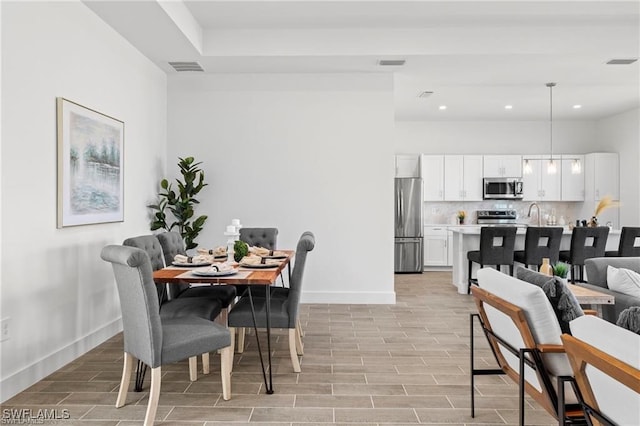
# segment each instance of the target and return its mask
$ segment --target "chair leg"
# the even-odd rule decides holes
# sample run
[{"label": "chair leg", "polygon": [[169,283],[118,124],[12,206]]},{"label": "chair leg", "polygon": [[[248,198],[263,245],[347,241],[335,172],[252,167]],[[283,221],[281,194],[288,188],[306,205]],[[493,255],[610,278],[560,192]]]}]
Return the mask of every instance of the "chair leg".
[{"label": "chair leg", "polygon": [[510,276],[514,276],[514,265],[512,264],[508,266],[510,267],[509,268]]},{"label": "chair leg", "polygon": [[294,372],[299,373],[301,372],[301,370],[297,354],[296,347],[296,331],[294,327],[293,329],[289,329],[289,350],[293,367]]},{"label": "chair leg", "polygon": [[467,294],[470,294],[470,290],[472,283],[472,262],[470,259],[468,262],[468,285]]},{"label": "chair leg", "polygon": [[158,367],[151,369],[151,384],[149,396],[149,400],[147,408],[144,422],[144,426],[153,426],[157,409],[161,384],[161,368],[159,365]]},{"label": "chair leg", "polygon": [[230,373],[233,369],[234,351],[236,336],[236,332],[237,328],[229,327],[228,329],[230,333],[231,341],[230,345],[231,349],[231,352],[229,356],[229,365]]},{"label": "chair leg", "polygon": [[209,353],[207,352],[202,354],[203,372],[205,375],[210,373],[210,364],[209,366],[210,360]]},{"label": "chair leg", "polygon": [[125,352],[124,357],[123,371],[119,390],[115,407],[119,408],[125,405],[126,398],[128,391],[129,384],[131,376],[133,365],[136,361],[132,355]]},{"label": "chair leg", "polygon": [[189,371],[190,381],[197,381],[197,356],[195,356],[189,358]]},{"label": "chair leg", "polygon": [[243,353],[244,349],[245,341],[245,328],[237,328],[237,334],[238,332],[237,339],[237,352],[239,353]]},{"label": "chair leg", "polygon": [[295,334],[296,352],[298,356],[302,356],[304,355],[302,337],[299,332],[298,328],[295,328]]},{"label": "chair leg", "polygon": [[220,350],[221,367],[221,371],[222,391],[224,400],[231,400],[231,368],[233,360],[233,347],[231,345]]},{"label": "chair leg", "polygon": [[300,337],[304,337],[304,331],[303,331],[301,322],[298,318],[296,325],[297,329],[298,327],[298,332],[300,336]]}]

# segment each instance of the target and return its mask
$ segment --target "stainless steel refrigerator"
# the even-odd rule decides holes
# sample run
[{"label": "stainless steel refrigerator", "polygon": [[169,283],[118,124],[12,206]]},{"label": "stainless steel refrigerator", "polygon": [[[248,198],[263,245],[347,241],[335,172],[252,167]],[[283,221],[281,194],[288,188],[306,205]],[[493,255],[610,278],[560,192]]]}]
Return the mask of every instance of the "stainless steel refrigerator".
[{"label": "stainless steel refrigerator", "polygon": [[423,269],[423,183],[421,178],[396,178],[394,187],[395,195],[395,273],[422,273]]}]

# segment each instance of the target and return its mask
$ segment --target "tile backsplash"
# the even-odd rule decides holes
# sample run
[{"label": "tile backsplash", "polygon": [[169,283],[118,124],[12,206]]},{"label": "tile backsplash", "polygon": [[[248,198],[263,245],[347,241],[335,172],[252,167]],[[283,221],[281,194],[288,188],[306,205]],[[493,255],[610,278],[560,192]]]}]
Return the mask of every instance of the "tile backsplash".
[{"label": "tile backsplash", "polygon": [[[531,218],[527,217],[529,206],[533,203],[528,201],[492,200],[487,201],[469,202],[424,202],[424,224],[456,224],[457,211],[462,210],[466,212],[465,224],[476,224],[476,210],[499,209],[515,209],[518,213],[517,223],[537,224],[536,209],[533,209]],[[563,219],[566,225],[574,222],[579,219],[589,219],[580,217],[579,216],[583,202],[537,202],[541,212],[542,220],[542,224],[546,224],[548,216],[554,214],[556,218],[556,224],[561,226]]]}]

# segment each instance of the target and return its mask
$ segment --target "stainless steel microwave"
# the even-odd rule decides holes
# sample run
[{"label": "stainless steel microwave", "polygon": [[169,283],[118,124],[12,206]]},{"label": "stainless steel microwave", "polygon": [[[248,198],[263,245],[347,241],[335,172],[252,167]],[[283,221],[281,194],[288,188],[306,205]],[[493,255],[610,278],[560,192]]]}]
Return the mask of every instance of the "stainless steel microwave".
[{"label": "stainless steel microwave", "polygon": [[523,183],[521,178],[483,178],[483,199],[523,199]]}]

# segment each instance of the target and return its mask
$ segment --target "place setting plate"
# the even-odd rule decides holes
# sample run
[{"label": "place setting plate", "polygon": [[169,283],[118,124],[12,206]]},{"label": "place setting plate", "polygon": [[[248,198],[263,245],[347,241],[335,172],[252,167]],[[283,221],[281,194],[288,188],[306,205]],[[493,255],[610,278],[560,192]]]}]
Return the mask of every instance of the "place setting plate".
[{"label": "place setting plate", "polygon": [[239,265],[244,268],[253,269],[268,269],[277,268],[279,265],[279,263],[264,263],[256,264],[242,263],[242,261]]},{"label": "place setting plate", "polygon": [[219,271],[213,268],[208,268],[204,269],[198,269],[191,271],[193,275],[200,276],[207,276],[211,277],[222,276],[227,276],[236,274],[238,271],[234,269]]},{"label": "place setting plate", "polygon": [[212,264],[211,262],[206,262],[190,263],[176,262],[172,262],[173,267],[174,266],[181,267],[195,267],[208,266]]}]

